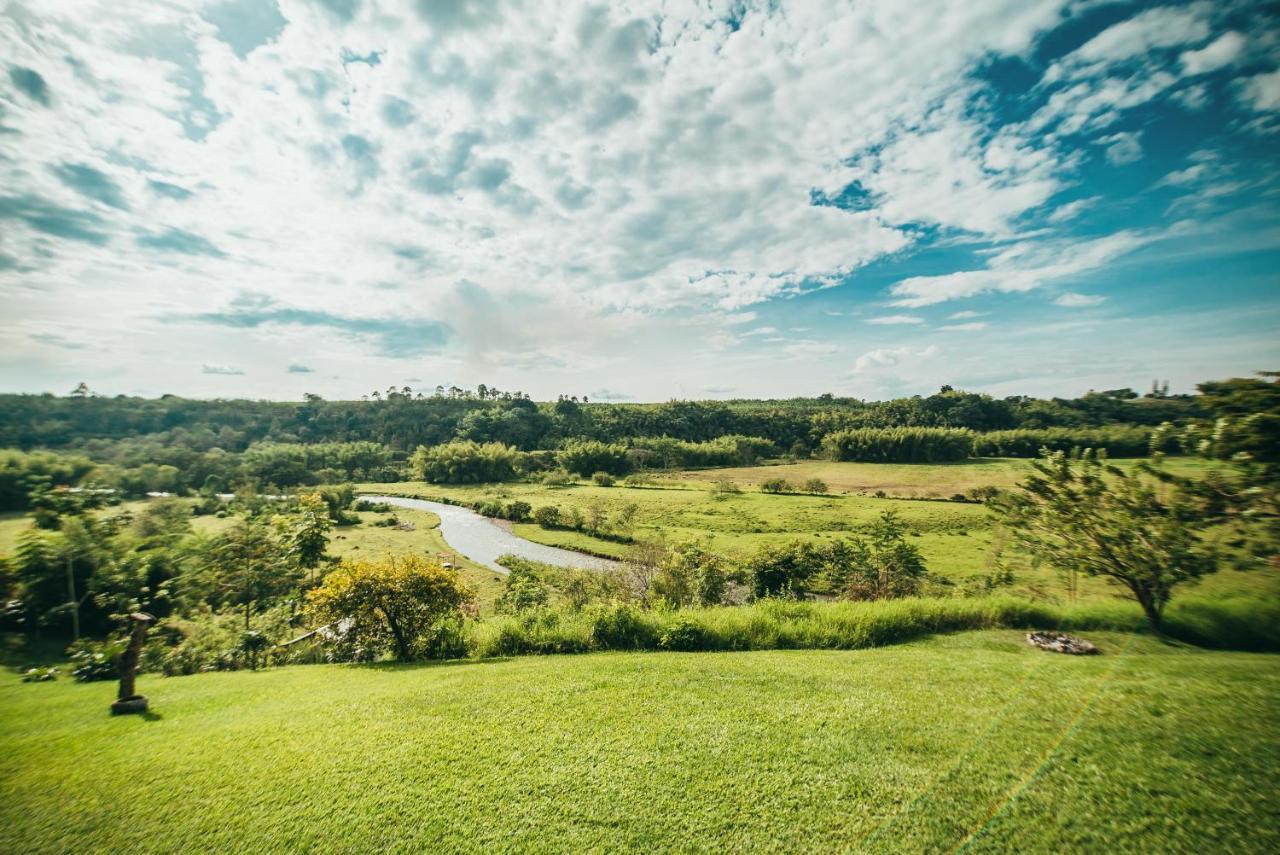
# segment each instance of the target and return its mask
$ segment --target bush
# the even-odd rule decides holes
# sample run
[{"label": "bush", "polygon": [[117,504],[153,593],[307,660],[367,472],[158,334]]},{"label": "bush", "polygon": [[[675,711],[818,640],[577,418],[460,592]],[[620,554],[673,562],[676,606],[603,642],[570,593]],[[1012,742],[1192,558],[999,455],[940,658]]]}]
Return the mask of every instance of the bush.
[{"label": "bush", "polygon": [[697,621],[686,617],[681,617],[666,626],[662,631],[658,641],[658,647],[664,650],[681,651],[694,651],[707,649],[709,644],[709,638],[707,630]]},{"label": "bush", "polygon": [[821,444],[823,456],[836,461],[893,462],[941,462],[963,460],[971,456],[974,448],[974,433],[966,429],[909,427],[889,428],[859,428],[836,431],[825,435]]},{"label": "bush", "polygon": [[653,649],[657,642],[658,632],[652,621],[652,614],[642,614],[639,609],[628,604],[617,604],[608,606],[596,607],[589,616],[591,627],[590,639],[596,649],[632,650],[643,649]]},{"label": "bush", "polygon": [[529,503],[519,500],[508,502],[504,509],[503,517],[508,520],[515,522],[523,522],[529,519],[533,507]]},{"label": "bush", "polygon": [[828,485],[822,479],[814,477],[806,480],[801,487],[802,491],[813,494],[826,494],[828,491]]},{"label": "bush", "polygon": [[544,528],[557,528],[561,523],[561,513],[559,507],[552,505],[547,506],[542,506],[534,510],[532,516],[534,522]]},{"label": "bush", "polygon": [[67,651],[69,655],[74,679],[79,682],[105,681],[119,678],[118,659],[124,648],[124,643],[105,643],[82,638],[70,646]]},{"label": "bush", "polygon": [[614,486],[615,481],[612,475],[606,472],[599,471],[592,474],[592,482],[596,485],[602,487],[610,487]]},{"label": "bush", "polygon": [[546,486],[560,487],[571,486],[575,482],[573,476],[568,472],[562,469],[545,472],[541,479],[541,483]]},{"label": "bush", "polygon": [[791,484],[786,480],[782,478],[770,478],[760,482],[760,490],[765,493],[778,494],[791,491]]},{"label": "bush", "polygon": [[21,678],[22,682],[46,682],[56,680],[58,673],[58,668],[50,666],[48,667],[32,667],[22,672]]},{"label": "bush", "polygon": [[714,496],[718,498],[741,493],[741,488],[737,483],[726,477],[721,477],[716,479],[709,484],[709,490]]},{"label": "bush", "polygon": [[763,457],[776,452],[775,444],[768,439],[737,435],[728,435],[704,442],[692,442],[666,437],[642,437],[632,439],[630,452],[633,460],[646,465],[655,465],[662,468],[685,468],[751,465]]}]

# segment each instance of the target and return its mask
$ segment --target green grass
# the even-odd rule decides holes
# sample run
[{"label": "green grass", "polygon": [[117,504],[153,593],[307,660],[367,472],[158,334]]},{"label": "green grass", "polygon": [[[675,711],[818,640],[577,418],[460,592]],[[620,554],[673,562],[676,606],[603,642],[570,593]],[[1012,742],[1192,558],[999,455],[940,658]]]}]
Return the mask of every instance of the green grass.
[{"label": "green grass", "polygon": [[[469,503],[491,499],[527,501],[534,507],[552,504],[585,512],[593,503],[614,511],[629,503],[638,507],[632,534],[636,539],[701,539],[732,559],[745,556],[766,544],[798,539],[814,540],[860,533],[884,510],[897,511],[910,528],[931,572],[961,585],[975,585],[990,574],[998,540],[990,511],[980,504],[874,497],[874,491],[884,490],[889,496],[932,493],[942,497],[983,485],[1010,487],[1029,471],[1029,461],[1012,459],[984,460],[947,464],[875,464],[810,461],[788,464],[675,473],[648,487],[547,486],[527,483],[441,485],[418,482],[357,485],[361,491],[440,498]],[[1280,574],[1264,571],[1249,573],[1223,571],[1186,590],[1206,596],[1246,594],[1268,597],[1280,596]],[[576,531],[548,529],[529,523],[514,525],[514,533],[531,541],[612,557],[624,557],[629,546]],[[1025,561],[1014,561],[1014,594],[1062,602],[1065,595],[1064,581],[1053,571],[1028,567]],[[823,477],[833,494],[825,496],[762,494],[754,487],[761,479],[778,475],[795,481]],[[1082,579],[1078,595],[1085,602],[1113,599],[1119,591],[1102,579]],[[1183,475],[1203,472],[1216,464],[1192,458],[1169,458],[1168,468]],[[742,485],[743,493],[714,497],[706,483],[722,477]],[[1123,460],[1116,463],[1128,467],[1137,461]]]},{"label": "green grass", "polygon": [[139,681],[154,706],[153,718],[107,716],[111,684],[0,682],[0,852],[641,850],[646,851],[968,851],[1025,852],[1277,851],[1280,841],[1280,666],[1272,655],[1208,652],[1115,633],[1092,634],[1104,656],[1075,658],[1032,651],[1015,631],[985,631],[860,652],[788,651],[717,654],[606,654],[429,666],[317,666]]}]

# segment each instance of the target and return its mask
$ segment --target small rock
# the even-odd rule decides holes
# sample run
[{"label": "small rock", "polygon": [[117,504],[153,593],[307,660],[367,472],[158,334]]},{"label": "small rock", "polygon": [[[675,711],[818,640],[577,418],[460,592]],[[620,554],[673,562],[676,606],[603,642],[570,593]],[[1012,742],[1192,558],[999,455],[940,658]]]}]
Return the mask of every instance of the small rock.
[{"label": "small rock", "polygon": [[1027,634],[1027,643],[1048,651],[1076,655],[1095,655],[1100,653],[1099,649],[1091,643],[1065,633],[1053,632],[1032,632]]}]

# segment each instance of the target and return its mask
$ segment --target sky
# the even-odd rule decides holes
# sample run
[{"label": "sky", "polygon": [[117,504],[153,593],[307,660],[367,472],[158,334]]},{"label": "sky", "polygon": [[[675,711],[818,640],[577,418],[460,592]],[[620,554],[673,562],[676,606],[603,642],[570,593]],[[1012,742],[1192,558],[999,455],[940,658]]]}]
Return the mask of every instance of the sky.
[{"label": "sky", "polygon": [[387,387],[494,386],[544,399],[566,394],[621,401],[832,394],[876,398],[935,392],[942,384],[997,395],[1065,395],[1165,381],[1181,392],[1201,381],[1280,367],[1280,9],[1251,2],[1116,3],[1091,0],[990,0],[893,2],[742,0],[211,0],[0,0],[0,391],[66,393],[83,380],[96,393],[299,399],[305,392],[346,399]]}]

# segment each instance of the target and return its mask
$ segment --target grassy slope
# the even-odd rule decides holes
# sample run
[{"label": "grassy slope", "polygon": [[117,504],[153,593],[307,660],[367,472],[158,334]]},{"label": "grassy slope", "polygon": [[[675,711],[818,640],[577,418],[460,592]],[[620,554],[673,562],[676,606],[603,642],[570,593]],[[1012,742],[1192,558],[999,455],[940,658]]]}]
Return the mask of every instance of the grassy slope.
[{"label": "grassy slope", "polygon": [[611,654],[418,667],[318,666],[140,681],[158,716],[152,720],[106,716],[112,685],[0,683],[0,851],[398,851],[524,849],[922,851],[970,844],[975,851],[1277,851],[1280,835],[1280,660],[1268,655],[1202,652],[1106,633],[1092,635],[1108,655],[1083,660],[1030,650],[1014,631],[954,635],[871,651],[710,654]]}]

